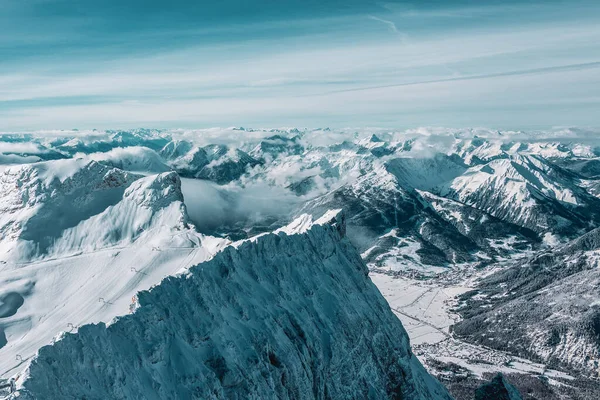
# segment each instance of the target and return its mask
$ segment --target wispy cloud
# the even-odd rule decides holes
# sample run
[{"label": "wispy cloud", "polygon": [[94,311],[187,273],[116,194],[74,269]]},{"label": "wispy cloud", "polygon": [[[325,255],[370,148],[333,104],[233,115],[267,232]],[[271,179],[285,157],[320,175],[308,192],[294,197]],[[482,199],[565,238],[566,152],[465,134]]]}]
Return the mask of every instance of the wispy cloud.
[{"label": "wispy cloud", "polygon": [[370,19],[376,21],[380,22],[386,25],[391,32],[397,33],[399,32],[394,22],[384,19],[373,16],[369,16]]},{"label": "wispy cloud", "polygon": [[[119,15],[98,4],[90,5],[93,17],[81,17],[71,0],[43,0],[34,7],[13,2],[0,17],[0,22],[12,32],[10,40],[0,40],[3,55],[0,65],[0,128],[23,129],[48,127],[171,126],[259,124],[264,126],[298,124],[315,126],[356,124],[367,125],[517,125],[588,124],[595,119],[591,110],[598,106],[598,99],[589,94],[600,90],[598,74],[600,31],[593,17],[600,7],[584,2],[570,8],[551,1],[540,4],[512,3],[466,7],[454,2],[408,8],[395,3],[383,6],[377,2],[352,0],[343,3],[330,0],[307,4],[299,1],[269,9],[245,9],[241,1],[227,0],[225,5],[195,8],[191,2],[171,10],[128,4]],[[27,31],[20,27],[25,21],[36,22],[41,28]],[[235,4],[237,12],[232,14],[225,6]]]},{"label": "wispy cloud", "polygon": [[396,83],[392,83],[384,85],[352,88],[326,92],[328,94],[350,92],[357,92],[377,89],[381,89],[430,84],[476,80],[505,77],[560,72],[574,71],[600,68],[600,61],[594,61],[592,62],[575,64],[552,66],[540,68],[506,71],[486,74],[459,76],[447,78]]}]

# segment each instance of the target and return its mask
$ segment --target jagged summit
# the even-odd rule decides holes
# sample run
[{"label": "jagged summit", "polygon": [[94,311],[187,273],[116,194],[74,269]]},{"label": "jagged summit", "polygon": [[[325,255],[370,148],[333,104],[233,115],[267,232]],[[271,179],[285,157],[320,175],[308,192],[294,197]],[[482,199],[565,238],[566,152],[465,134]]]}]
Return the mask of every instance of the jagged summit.
[{"label": "jagged summit", "polygon": [[66,159],[7,168],[0,176],[0,231],[3,235],[0,239],[0,258],[26,259],[46,253],[56,239],[60,237],[65,229],[72,228],[81,221],[101,212],[108,207],[117,203],[129,185],[140,177],[96,162],[82,159]]},{"label": "jagged summit", "polygon": [[309,214],[304,214],[297,218],[286,226],[274,231],[276,233],[282,232],[289,235],[302,234],[310,230],[315,225],[330,225],[336,228],[336,229],[342,238],[346,235],[346,219],[344,211],[342,209],[330,210],[324,213],[320,218],[313,220],[313,216]]},{"label": "jagged summit", "polygon": [[181,235],[190,228],[181,190],[181,182],[176,172],[169,172],[139,179],[134,182],[125,190],[122,200],[113,206],[109,207],[101,213],[81,222],[77,226],[67,229],[55,242],[51,249],[51,255],[66,255],[81,252],[88,252],[115,245],[124,246],[139,240],[149,240],[156,245],[175,242],[188,239],[182,239]]},{"label": "jagged summit", "polygon": [[67,334],[54,344],[42,348],[29,367],[27,376],[17,382],[22,397],[56,399],[67,396],[97,398],[233,398],[240,397],[281,399],[302,398],[356,398],[451,399],[445,389],[426,372],[411,352],[406,332],[368,277],[366,268],[359,255],[342,236],[343,214],[332,211],[305,230],[292,227],[278,234],[268,234],[234,247],[226,248],[211,260],[191,268],[184,276],[168,278],[152,289],[138,294],[138,306],[133,314],[121,318],[108,327],[103,324],[83,326],[74,334]]},{"label": "jagged summit", "polygon": [[36,257],[70,254],[135,241],[143,231],[160,226],[182,229],[187,228],[187,219],[179,176],[173,172],[150,176],[146,178],[82,158],[44,162],[6,169],[0,177],[0,184],[3,190],[0,199],[2,214],[0,218],[0,230],[3,234],[0,243],[3,258],[18,261],[30,260]]}]

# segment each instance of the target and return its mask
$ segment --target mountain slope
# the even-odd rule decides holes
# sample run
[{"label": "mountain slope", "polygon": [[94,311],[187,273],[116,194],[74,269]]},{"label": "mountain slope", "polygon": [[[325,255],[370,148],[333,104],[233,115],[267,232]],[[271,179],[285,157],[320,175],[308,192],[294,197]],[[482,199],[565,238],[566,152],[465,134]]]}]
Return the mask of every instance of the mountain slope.
[{"label": "mountain slope", "polygon": [[24,382],[19,382],[24,398],[58,399],[67,397],[152,399],[167,398],[259,398],[263,399],[330,398],[451,399],[445,389],[426,372],[411,352],[405,330],[367,276],[367,270],[359,255],[343,236],[345,228],[343,214],[332,214],[308,226],[305,220],[278,234],[269,234],[225,249],[211,260],[191,268],[186,275],[168,278],[149,291],[138,293],[138,309],[131,315],[120,318],[108,327],[103,324],[84,326],[75,334],[67,334],[53,345],[42,348],[30,367]]},{"label": "mountain slope", "polygon": [[172,244],[178,241],[189,245],[189,241],[179,236],[189,230],[187,214],[183,202],[183,196],[181,190],[181,182],[176,172],[171,172],[142,178],[132,183],[124,193],[121,201],[114,206],[110,206],[103,212],[81,222],[76,226],[65,230],[60,237],[56,239],[49,251],[50,255],[61,256],[66,256],[83,251],[93,251],[110,246],[118,245],[123,246],[128,245],[140,238],[146,238],[152,241],[156,246],[168,243]]},{"label": "mountain slope", "polygon": [[[49,343],[60,331],[73,330],[83,324],[102,321],[107,322],[116,316],[126,314],[137,291],[147,289],[169,275],[174,274],[210,257],[228,241],[201,235],[187,224],[188,217],[181,190],[181,183],[176,173],[172,172],[136,179],[123,191],[120,200],[102,210],[98,203],[88,202],[95,215],[80,220],[75,226],[62,229],[57,218],[56,236],[42,258],[8,258],[0,266],[0,376],[12,375],[30,359],[40,347]],[[95,183],[87,168],[73,170],[66,168],[60,175],[55,165],[44,165],[49,169],[50,187],[64,187],[68,181],[70,193],[81,195],[107,176],[123,173],[109,168],[107,174],[100,173]],[[15,209],[30,218],[45,210],[43,201],[57,201],[64,198],[54,194],[48,197],[43,184],[38,182],[42,190],[37,192],[32,208],[22,203]],[[69,204],[51,204],[50,210],[61,209],[67,210]],[[92,170],[103,172],[105,167],[96,163],[83,165],[92,166]],[[45,177],[39,170],[34,181]],[[75,213],[76,218],[84,218],[82,213]],[[35,206],[37,200],[41,201],[41,208]],[[106,191],[99,190],[99,198]],[[82,173],[83,177],[72,179]]]},{"label": "mountain slope", "polygon": [[120,200],[127,187],[141,176],[132,174],[91,161],[80,159],[69,159],[36,163],[28,165],[9,167],[0,174],[0,259],[27,260],[46,253],[57,238],[61,236],[64,230],[75,226],[81,221],[99,213]]},{"label": "mountain slope", "polygon": [[539,254],[528,261],[497,272],[483,279],[476,289],[461,296],[462,303],[458,310],[465,319],[454,326],[454,333],[468,340],[538,360],[548,364],[583,372],[595,376],[599,375],[600,338],[600,230],[596,229],[569,243],[556,249]]},{"label": "mountain slope", "polygon": [[487,254],[493,257],[497,255],[506,256],[517,251],[533,247],[540,241],[536,234],[531,230],[506,222],[478,209],[453,200],[444,198],[425,191],[417,191],[423,200],[427,202],[438,215],[457,229],[463,235],[474,241]]},{"label": "mountain slope", "polygon": [[[501,243],[514,243],[517,251],[528,249],[539,241],[534,232],[500,220],[472,207],[416,189],[407,183],[409,179],[415,184],[419,184],[418,174],[411,178],[400,178],[395,174],[408,173],[408,167],[418,168],[422,163],[402,162],[402,171],[395,162],[394,173],[388,172],[388,165],[382,166],[333,191],[304,203],[299,212],[318,213],[330,208],[343,208],[348,213],[348,222],[351,227],[349,236],[354,245],[363,253],[363,257],[369,265],[394,269],[414,268],[426,269],[430,266],[440,267],[468,262],[487,261],[498,255],[510,256],[514,252],[503,251]],[[435,179],[421,180],[421,187],[437,186]],[[480,236],[482,232],[495,232],[487,238]]]},{"label": "mountain slope", "polygon": [[224,145],[209,145],[202,147],[194,147],[188,142],[175,141],[170,143],[162,149],[161,154],[170,159],[170,165],[184,177],[210,180],[219,184],[225,184],[238,179],[245,173],[247,169],[255,166],[261,164],[261,162],[240,149],[230,148]]},{"label": "mountain slope", "polygon": [[563,171],[540,157],[516,155],[505,159],[497,159],[485,164],[472,167],[463,174],[450,182],[440,192],[442,196],[454,199],[488,213],[507,222],[530,229],[540,234],[550,233],[570,236],[594,226],[598,221],[600,202],[581,187],[577,178]]}]

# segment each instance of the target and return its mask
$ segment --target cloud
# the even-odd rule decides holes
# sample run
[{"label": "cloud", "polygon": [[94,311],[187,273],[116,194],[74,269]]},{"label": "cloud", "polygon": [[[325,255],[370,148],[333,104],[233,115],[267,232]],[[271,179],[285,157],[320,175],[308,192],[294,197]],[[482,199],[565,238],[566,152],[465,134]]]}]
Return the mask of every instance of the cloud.
[{"label": "cloud", "polygon": [[[588,7],[555,7],[511,4],[469,8],[456,5],[400,8],[356,1],[348,5],[349,12],[334,13],[340,6],[340,2],[293,6],[303,9],[304,18],[292,18],[281,10],[258,10],[260,18],[243,18],[254,10],[240,10],[239,18],[227,14],[199,29],[185,14],[181,25],[173,15],[165,15],[165,26],[149,23],[162,14],[159,9],[142,10],[150,19],[138,18],[114,33],[91,33],[106,11],[99,13],[88,31],[74,15],[79,11],[63,6],[59,7],[63,19],[37,14],[37,6],[21,10],[21,17],[63,26],[76,39],[68,53],[62,46],[63,29],[48,32],[59,44],[46,43],[39,52],[26,49],[4,54],[0,70],[0,115],[5,129],[129,127],[138,126],[180,127],[248,125],[356,126],[410,126],[431,125],[460,126],[486,125],[507,128],[560,125],[589,125],[600,101],[592,95],[600,86],[597,71],[600,31]],[[117,24],[134,11],[129,4],[121,17],[107,22]],[[522,16],[536,12],[536,23]],[[410,40],[399,40],[404,32],[410,32]],[[492,20],[479,16],[498,15]]]},{"label": "cloud", "polygon": [[27,142],[8,142],[0,141],[0,153],[7,154],[28,154],[33,155],[40,154],[44,154],[49,152],[49,150],[35,143]]},{"label": "cloud", "polygon": [[369,16],[370,19],[376,21],[380,22],[386,25],[390,31],[395,33],[399,33],[399,32],[394,22],[384,19],[373,16]]},{"label": "cloud", "polygon": [[379,89],[432,84],[438,83],[453,82],[485,79],[527,75],[569,71],[575,71],[589,69],[595,69],[600,68],[600,61],[592,61],[592,62],[544,67],[540,68],[506,71],[487,74],[463,76],[439,79],[387,84],[385,85],[345,89],[327,92],[328,94],[348,92],[352,92]]},{"label": "cloud", "polygon": [[245,186],[234,183],[224,186],[220,186],[208,181],[182,178],[182,189],[187,210],[191,220],[198,228],[200,232],[208,234],[225,231],[225,227],[235,227],[239,228],[252,227],[257,221],[262,223],[271,219],[289,218],[289,214],[299,203],[300,199],[283,187],[270,185],[265,182],[254,182]]},{"label": "cloud", "polygon": [[[31,163],[35,162],[40,161],[40,158],[35,156],[22,156],[11,154],[8,155],[0,154],[0,165],[6,166],[7,165],[11,165]],[[0,172],[2,172],[4,168],[0,168]]]},{"label": "cloud", "polygon": [[[304,202],[347,183],[351,183],[360,175],[362,156],[347,157],[341,154],[339,159],[316,152],[276,159],[266,167],[258,165],[251,170],[251,178],[245,176],[227,185],[218,185],[209,181],[182,178],[182,190],[190,219],[202,233],[212,234],[223,231],[225,227],[248,228],[257,222],[272,221],[283,222]],[[412,129],[359,128],[303,130],[299,132],[285,128],[242,131],[230,128],[220,128],[185,130],[167,130],[155,133],[162,137],[194,141],[198,145],[216,143],[225,144],[238,148],[252,149],[263,138],[276,134],[288,137],[299,137],[299,141],[308,147],[322,147],[345,141],[357,142],[374,134],[393,144],[401,144],[406,141],[411,141],[411,151],[399,152],[389,157],[403,157],[426,158],[449,152],[459,140],[479,138],[497,142],[523,142],[550,141],[568,144],[579,143],[589,145],[591,150],[596,146],[600,146],[600,129],[559,127],[546,130],[523,131],[497,130],[485,128],[464,128],[422,127]],[[168,169],[158,154],[146,148],[130,147],[114,149],[105,153],[79,154],[74,157],[86,157],[130,170],[152,172],[156,173]],[[36,148],[36,141],[52,142],[55,137],[84,139],[88,133],[97,139],[109,138],[110,132],[42,131],[29,133],[26,138],[35,142],[13,143],[0,141],[0,150],[30,150]],[[315,187],[304,196],[297,196],[288,188],[290,184],[314,176]],[[326,167],[321,167],[322,156],[340,166],[340,177],[323,178],[319,176]],[[39,161],[38,156],[25,157],[0,154],[0,164],[29,163]],[[380,158],[375,163],[384,163],[387,158]]]}]

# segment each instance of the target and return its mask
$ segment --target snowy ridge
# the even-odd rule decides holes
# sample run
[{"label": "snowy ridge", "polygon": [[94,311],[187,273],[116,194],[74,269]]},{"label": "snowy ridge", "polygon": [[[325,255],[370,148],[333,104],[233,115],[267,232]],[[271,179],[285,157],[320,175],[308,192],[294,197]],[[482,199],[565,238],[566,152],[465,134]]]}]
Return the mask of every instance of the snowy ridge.
[{"label": "snowy ridge", "polygon": [[[227,244],[227,240],[201,235],[189,224],[178,175],[174,172],[142,177],[83,160],[62,160],[6,170],[3,184],[17,182],[16,189],[4,198],[13,200],[7,220],[15,226],[30,226],[40,215],[55,219],[52,241],[46,247],[42,257],[15,257],[14,250],[29,244],[28,230],[17,230],[16,243],[7,254],[8,258],[0,266],[0,376],[15,375],[24,367],[40,347],[49,343],[63,331],[75,331],[81,324],[110,321],[116,316],[129,313],[133,296],[140,290],[148,289],[166,276],[186,271],[189,266],[209,258]],[[70,209],[70,219],[62,225],[58,216]],[[94,190],[102,193],[96,200]]]},{"label": "snowy ridge", "polygon": [[31,261],[36,258],[68,256],[83,251],[93,251],[101,248],[134,242],[143,233],[159,227],[173,230],[173,234],[188,229],[188,219],[183,203],[180,178],[173,172],[144,178],[97,162],[83,159],[70,159],[45,162],[6,169],[0,176],[0,186],[4,189],[0,197],[0,231],[2,235],[0,242],[0,256],[8,261],[17,262]]},{"label": "snowy ridge", "polygon": [[79,159],[71,159],[43,162],[29,165],[9,167],[0,174],[0,259],[27,260],[46,253],[63,231],[118,202],[127,187],[140,177],[129,173],[102,165],[94,161]]},{"label": "snowy ridge", "polygon": [[210,145],[202,147],[193,147],[192,143],[186,142],[175,141],[169,143],[161,150],[161,154],[168,158],[171,166],[183,176],[209,180],[214,181],[220,184],[224,184],[240,178],[245,172],[247,168],[259,165],[261,162],[240,149],[230,148],[224,145]]},{"label": "snowy ridge", "polygon": [[[211,224],[220,228],[204,232],[216,235],[229,235],[238,238],[276,229],[286,224],[290,215],[311,214],[331,208],[346,208],[351,225],[360,228],[351,230],[352,240],[363,252],[377,244],[379,253],[370,262],[404,268],[453,265],[494,259],[494,252],[459,230],[440,213],[433,217],[418,204],[421,200],[414,190],[423,190],[479,210],[513,226],[533,230],[539,237],[522,247],[536,248],[538,239],[545,239],[546,245],[572,238],[598,225],[600,221],[597,174],[593,173],[598,150],[590,132],[574,128],[530,133],[481,129],[462,129],[422,128],[404,131],[373,129],[360,130],[212,128],[204,130],[149,130],[70,132],[46,132],[0,137],[11,142],[10,147],[30,151],[20,155],[56,153],[64,157],[85,154],[101,163],[130,170],[154,173],[172,169],[184,177],[211,181],[220,186],[227,202],[236,207],[238,192],[270,189],[289,206],[283,212],[279,206],[273,214],[247,218],[236,215],[232,222]],[[395,228],[420,250],[412,259],[398,262],[398,245],[381,238]],[[362,198],[360,194],[384,190]],[[411,220],[412,227],[399,225]],[[234,215],[227,209],[222,215]]]},{"label": "snowy ridge", "polygon": [[[120,318],[108,327],[103,324],[83,326],[74,334],[66,334],[52,346],[43,347],[30,365],[27,376],[19,381],[20,393],[25,398],[57,399],[67,397],[110,398],[234,398],[242,395],[246,398],[351,398],[362,397],[420,399],[451,399],[445,389],[426,372],[411,352],[406,334],[401,324],[367,276],[367,270],[359,255],[340,234],[343,227],[340,213],[335,212],[320,219],[303,233],[264,235],[254,241],[246,241],[239,246],[226,248],[211,260],[192,267],[186,275],[167,278],[158,286],[137,295],[139,306],[134,314]],[[333,225],[320,225],[327,221],[335,221]]]},{"label": "snowy ridge", "polygon": [[[115,245],[125,246],[137,240],[150,240],[154,246],[167,245],[171,246],[178,241],[178,245],[193,245],[198,241],[190,238],[195,235],[188,225],[187,216],[181,191],[181,181],[176,173],[172,172],[139,179],[131,184],[124,194],[122,199],[119,203],[65,231],[55,242],[49,252],[51,256],[69,255],[81,252],[88,252]],[[190,230],[190,235],[181,235]],[[155,231],[160,230],[160,235]]]},{"label": "snowy ridge", "polygon": [[[429,192],[417,190],[422,199],[427,202],[438,215],[457,229],[463,235],[474,241],[492,257],[509,255],[517,250],[524,249],[539,241],[534,231],[506,222],[476,208],[467,205],[463,203],[435,195]],[[500,244],[510,243],[510,246],[500,246]]]},{"label": "snowy ridge", "polygon": [[549,232],[566,233],[577,231],[585,226],[578,207],[583,205],[584,212],[595,214],[596,199],[580,187],[569,181],[561,173],[548,164],[545,160],[529,156],[511,156],[510,158],[497,160],[470,168],[465,174],[453,180],[442,190],[441,194],[482,210],[494,216],[514,224],[531,229],[539,233]]},{"label": "snowy ridge", "polygon": [[342,209],[338,209],[336,210],[329,210],[322,216],[316,220],[313,221],[312,215],[308,214],[304,214],[286,226],[276,230],[274,233],[278,233],[282,232],[288,235],[301,234],[305,233],[312,228],[313,225],[330,225],[338,227],[341,237],[345,236],[346,223],[344,214]]}]

